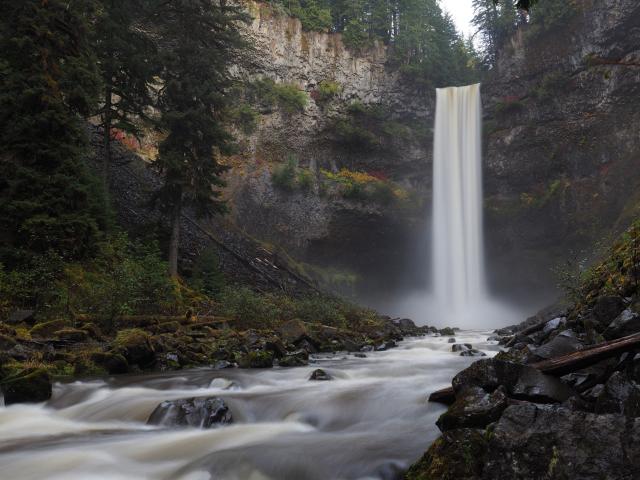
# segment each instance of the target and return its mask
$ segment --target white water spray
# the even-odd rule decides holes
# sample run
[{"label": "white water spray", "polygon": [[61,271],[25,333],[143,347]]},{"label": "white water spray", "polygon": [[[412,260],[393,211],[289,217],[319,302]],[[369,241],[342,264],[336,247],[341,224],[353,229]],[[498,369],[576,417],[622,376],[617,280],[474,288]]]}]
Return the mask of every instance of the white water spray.
[{"label": "white water spray", "polygon": [[435,127],[433,180],[433,273],[435,297],[440,306],[454,314],[463,314],[486,300],[487,292],[485,281],[482,223],[481,111],[480,84],[468,86],[437,89],[437,101]]}]

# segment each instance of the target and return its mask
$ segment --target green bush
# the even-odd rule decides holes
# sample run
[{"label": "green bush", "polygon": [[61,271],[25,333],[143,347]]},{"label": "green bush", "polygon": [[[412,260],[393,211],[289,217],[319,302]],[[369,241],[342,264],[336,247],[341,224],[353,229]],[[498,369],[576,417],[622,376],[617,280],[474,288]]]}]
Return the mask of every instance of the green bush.
[{"label": "green bush", "polygon": [[307,93],[301,90],[297,86],[290,84],[279,84],[269,78],[264,78],[255,80],[246,86],[246,93],[248,100],[265,108],[270,109],[277,106],[287,113],[291,114],[303,111],[308,103],[308,97]]},{"label": "green bush", "polygon": [[292,15],[300,19],[304,30],[311,31],[318,31],[325,32],[330,30],[332,26],[332,20],[330,8],[320,6],[316,0],[293,0],[288,2],[289,10]]},{"label": "green bush", "polygon": [[389,205],[395,201],[396,197],[393,187],[387,182],[379,181],[371,184],[370,189],[370,197],[375,201],[383,205]]},{"label": "green bush", "polygon": [[314,323],[319,323],[332,326],[341,327],[345,327],[345,316],[344,311],[345,305],[341,302],[328,298],[317,295],[311,296],[295,301],[294,307],[295,309],[295,317],[307,322]]},{"label": "green bush", "polygon": [[251,134],[256,131],[259,117],[259,113],[250,106],[246,104],[242,104],[232,112],[232,118],[235,124],[247,135]]},{"label": "green bush", "polygon": [[224,288],[217,298],[221,305],[222,314],[234,319],[242,326],[249,328],[265,328],[273,325],[280,317],[280,311],[272,297],[268,295],[262,295],[255,292],[246,287],[233,286]]},{"label": "green bush", "polygon": [[313,184],[313,176],[311,172],[307,169],[299,169],[297,180],[297,184],[300,189],[304,191],[308,191],[312,188]]},{"label": "green bush", "polygon": [[326,102],[339,95],[342,89],[341,85],[334,81],[324,80],[320,82],[317,91],[317,97],[319,102]]},{"label": "green bush", "polygon": [[288,161],[275,167],[272,173],[272,181],[275,187],[288,191],[295,191],[296,185],[297,162],[294,156],[289,156]]}]

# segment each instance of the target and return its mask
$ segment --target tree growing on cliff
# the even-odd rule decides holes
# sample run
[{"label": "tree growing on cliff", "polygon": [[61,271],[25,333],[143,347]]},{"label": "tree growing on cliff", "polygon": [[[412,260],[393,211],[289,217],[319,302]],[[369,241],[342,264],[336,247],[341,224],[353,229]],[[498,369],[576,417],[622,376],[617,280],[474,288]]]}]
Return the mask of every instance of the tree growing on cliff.
[{"label": "tree growing on cliff", "polygon": [[507,0],[501,3],[491,0],[473,0],[472,4],[474,11],[474,16],[471,23],[476,27],[480,37],[482,62],[485,68],[489,68],[495,64],[498,55],[499,49],[503,47],[508,38],[515,32],[518,24],[518,12],[515,4]]},{"label": "tree growing on cliff", "polygon": [[229,5],[223,0],[218,3],[207,0],[171,0],[157,11],[157,21],[167,46],[161,54],[163,85],[159,93],[160,125],[166,136],[159,146],[159,155],[155,163],[164,175],[164,184],[157,195],[168,215],[171,227],[169,251],[169,270],[174,278],[178,273],[178,251],[183,208],[192,207],[198,216],[224,212],[226,208],[219,189],[224,183],[221,177],[226,168],[220,161],[221,156],[233,152],[233,138],[226,128],[225,115],[232,100],[228,94],[230,84],[229,67],[244,44],[238,25],[248,19],[238,7]]},{"label": "tree growing on cliff", "polygon": [[94,111],[99,79],[90,45],[87,27],[90,16],[87,3],[75,3],[71,9],[68,2],[60,0],[24,0],[17,2],[4,2],[0,19],[0,245],[0,261],[10,268],[28,263],[34,256],[49,252],[65,258],[80,258],[90,251],[104,223],[102,194],[85,169],[82,157],[86,138],[81,118]]},{"label": "tree growing on cliff", "polygon": [[103,145],[104,149],[102,173],[105,192],[108,188],[108,174],[111,161],[111,143],[114,137],[114,129],[138,135],[139,131],[139,121],[145,119],[147,107],[152,104],[150,85],[157,73],[156,48],[143,23],[158,0],[95,0],[96,6],[95,28],[93,32],[93,42],[103,83],[103,101],[99,111],[100,125],[103,129]]}]

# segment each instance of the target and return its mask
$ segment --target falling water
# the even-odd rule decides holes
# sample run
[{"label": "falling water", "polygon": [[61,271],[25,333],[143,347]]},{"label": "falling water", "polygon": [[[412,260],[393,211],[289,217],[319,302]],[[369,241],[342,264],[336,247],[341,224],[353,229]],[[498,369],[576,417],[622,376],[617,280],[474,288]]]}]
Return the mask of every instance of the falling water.
[{"label": "falling water", "polygon": [[437,302],[454,312],[465,312],[484,301],[486,294],[484,264],[483,259],[481,157],[481,115],[480,84],[468,86],[437,89],[433,179],[434,191],[433,216],[433,262],[434,288]]}]

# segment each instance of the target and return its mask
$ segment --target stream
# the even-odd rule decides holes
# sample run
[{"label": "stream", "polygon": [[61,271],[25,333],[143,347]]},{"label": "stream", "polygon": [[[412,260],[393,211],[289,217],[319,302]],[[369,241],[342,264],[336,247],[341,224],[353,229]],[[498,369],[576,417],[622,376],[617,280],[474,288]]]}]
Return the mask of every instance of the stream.
[{"label": "stream", "polygon": [[[396,479],[410,465],[420,457],[439,433],[435,422],[445,407],[427,402],[428,393],[449,384],[455,374],[477,359],[452,353],[448,337],[426,337],[408,339],[389,351],[367,353],[367,359],[345,354],[317,356],[308,367],[253,370],[204,368],[185,371],[55,384],[52,398],[47,404],[0,407],[0,478],[8,480],[52,479],[59,480],[112,480],[151,479],[174,480],[317,480]],[[235,420],[232,425],[207,430],[192,428],[178,429],[145,425],[149,415],[161,401],[196,396],[218,396],[226,401]],[[489,332],[463,331],[456,334],[457,343],[470,343],[490,356],[498,352],[498,347],[485,341]],[[310,374],[315,368],[322,368],[335,378],[331,381],[308,381]]]}]

